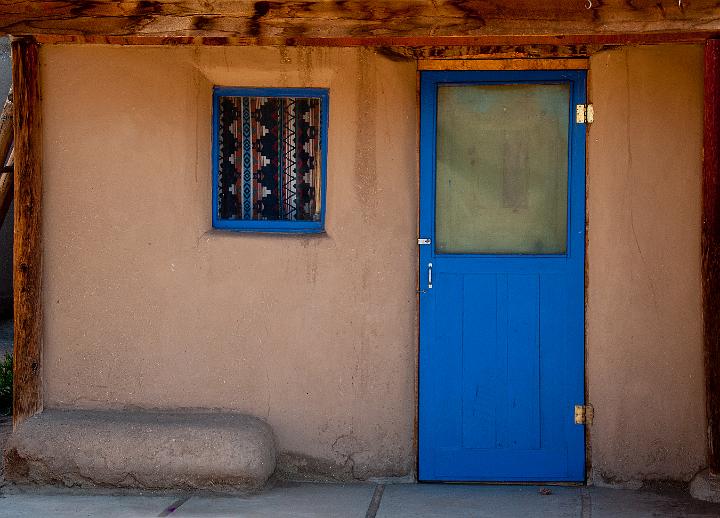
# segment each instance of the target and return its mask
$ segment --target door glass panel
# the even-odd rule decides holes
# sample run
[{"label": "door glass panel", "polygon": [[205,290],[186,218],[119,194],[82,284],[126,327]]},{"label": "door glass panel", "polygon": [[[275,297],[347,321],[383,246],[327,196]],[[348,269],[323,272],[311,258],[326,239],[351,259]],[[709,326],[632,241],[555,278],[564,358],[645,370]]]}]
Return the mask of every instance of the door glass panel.
[{"label": "door glass panel", "polygon": [[519,84],[515,85],[447,85],[438,88],[436,172],[436,252],[441,253],[468,254],[565,254],[567,245],[568,140],[570,92],[568,84]]}]

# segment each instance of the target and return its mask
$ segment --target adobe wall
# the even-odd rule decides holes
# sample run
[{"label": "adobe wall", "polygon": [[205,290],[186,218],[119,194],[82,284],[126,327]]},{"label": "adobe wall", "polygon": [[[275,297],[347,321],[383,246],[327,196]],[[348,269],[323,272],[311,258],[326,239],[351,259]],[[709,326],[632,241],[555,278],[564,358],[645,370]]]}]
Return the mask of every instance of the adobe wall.
[{"label": "adobe wall", "polygon": [[[204,407],[240,410],[268,419],[277,434],[285,473],[325,475],[348,479],[413,473],[416,453],[414,437],[417,330],[416,302],[417,126],[415,63],[396,62],[362,49],[178,48],[127,48],[104,46],[44,46],[41,52],[44,121],[45,357],[46,407],[149,408]],[[591,435],[593,479],[601,483],[630,483],[642,479],[687,479],[704,463],[705,435],[699,280],[700,168],[702,124],[702,47],[678,46],[606,51],[593,57],[589,93],[598,114],[589,134],[587,350],[588,395],[597,412]],[[235,234],[210,230],[211,85],[330,87],[327,234],[311,237]]]},{"label": "adobe wall", "polygon": [[[416,455],[413,441],[417,330],[415,303],[417,190],[416,169],[416,96],[414,63],[396,63],[365,50],[234,48],[128,48],[93,46],[45,46],[41,52],[44,121],[45,355],[46,407],[206,407],[238,410],[266,418],[277,433],[285,467],[353,478],[374,475],[406,475],[414,469]],[[211,231],[211,86],[322,87],[331,88],[329,132],[326,235],[309,236],[253,235]]]},{"label": "adobe wall", "polygon": [[700,281],[701,172],[703,109],[703,46],[658,46],[601,52],[591,59],[589,94],[597,115],[589,130],[587,189],[588,208],[587,362],[588,395],[597,412],[591,431],[593,477],[596,483],[635,483],[641,479],[689,479],[705,462],[706,435]]}]

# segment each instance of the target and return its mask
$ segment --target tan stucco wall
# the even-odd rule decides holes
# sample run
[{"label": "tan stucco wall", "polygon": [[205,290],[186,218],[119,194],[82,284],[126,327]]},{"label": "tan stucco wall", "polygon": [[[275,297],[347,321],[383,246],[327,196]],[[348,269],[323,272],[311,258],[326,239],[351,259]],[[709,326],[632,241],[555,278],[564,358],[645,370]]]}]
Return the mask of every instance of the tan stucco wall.
[{"label": "tan stucco wall", "polygon": [[[339,471],[343,476],[402,475],[412,472],[416,453],[413,444],[416,341],[415,285],[417,193],[416,170],[416,88],[414,63],[398,64],[369,51],[238,48],[135,48],[60,46],[42,48],[45,167],[45,406],[102,407],[209,407],[240,410],[266,418],[275,429],[281,450],[297,454],[283,459],[284,464],[308,462],[308,471]],[[211,231],[210,189],[211,86],[322,86],[331,89],[330,106],[326,236],[304,237],[231,234]]]},{"label": "tan stucco wall", "polygon": [[701,46],[662,46],[616,50],[597,54],[591,60],[589,94],[597,115],[589,130],[587,187],[588,197],[587,371],[589,400],[597,412],[591,434],[593,476],[596,483],[635,483],[640,479],[688,479],[705,461],[705,422],[700,293],[700,186],[702,149],[703,55]]},{"label": "tan stucco wall", "polygon": [[[335,474],[345,478],[412,473],[416,457],[414,441],[417,307],[415,294],[417,189],[415,64],[394,62],[363,49],[127,48],[92,46],[55,46],[42,49],[45,168],[45,398],[47,407],[208,407],[241,410],[266,418],[274,428],[283,452],[282,469]],[[640,479],[687,479],[704,461],[705,446],[699,276],[700,170],[702,123],[702,48],[672,46],[603,51],[591,59],[590,96],[597,113],[588,138],[588,234],[587,351],[588,396],[597,413],[589,436],[594,482],[631,484]],[[210,231],[210,107],[212,85],[329,87],[331,91],[327,235],[311,237],[240,235]]]}]

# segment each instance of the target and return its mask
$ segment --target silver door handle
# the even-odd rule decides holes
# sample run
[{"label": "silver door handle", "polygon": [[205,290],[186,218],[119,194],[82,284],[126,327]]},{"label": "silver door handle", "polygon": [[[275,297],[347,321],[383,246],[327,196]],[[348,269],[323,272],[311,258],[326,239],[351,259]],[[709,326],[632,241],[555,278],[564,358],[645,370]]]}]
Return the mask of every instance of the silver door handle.
[{"label": "silver door handle", "polygon": [[428,263],[428,289],[432,289],[432,271],[433,265],[430,261],[430,263]]}]

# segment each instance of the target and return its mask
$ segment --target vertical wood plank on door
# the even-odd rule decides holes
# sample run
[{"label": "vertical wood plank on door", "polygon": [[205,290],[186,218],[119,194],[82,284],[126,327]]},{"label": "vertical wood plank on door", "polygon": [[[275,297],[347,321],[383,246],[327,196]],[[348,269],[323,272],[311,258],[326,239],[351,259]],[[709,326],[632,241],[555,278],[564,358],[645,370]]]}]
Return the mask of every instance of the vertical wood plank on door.
[{"label": "vertical wood plank on door", "polygon": [[12,40],[14,120],[14,191],[15,207],[14,230],[14,342],[13,365],[13,423],[16,428],[24,420],[41,411],[43,406],[42,373],[42,310],[41,289],[42,269],[41,224],[42,179],[41,174],[41,120],[38,43],[29,38]]},{"label": "vertical wood plank on door", "polygon": [[572,418],[570,409],[552,403],[562,399],[567,390],[568,357],[563,350],[563,344],[567,343],[568,337],[564,316],[568,311],[567,293],[570,289],[564,275],[547,273],[540,276],[539,297],[539,345],[541,362],[539,367],[540,377],[540,406],[543,411],[543,418],[540,424],[541,447],[561,448],[565,446],[564,430],[567,422]]},{"label": "vertical wood plank on door", "polygon": [[464,279],[462,353],[463,406],[462,427],[462,447],[491,449],[495,447],[497,438],[497,422],[496,403],[501,385],[499,381],[497,319],[497,275],[466,275]]},{"label": "vertical wood plank on door", "polygon": [[508,345],[507,360],[509,365],[507,402],[509,427],[508,443],[511,448],[532,450],[540,448],[540,390],[539,367],[540,363],[539,352],[539,282],[538,275],[508,275]]}]

